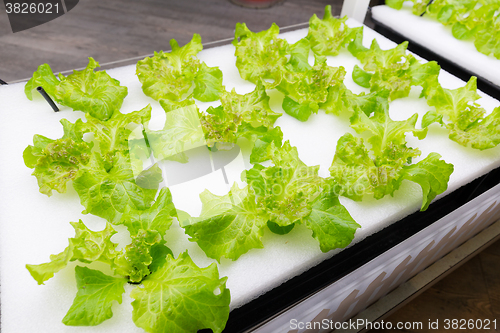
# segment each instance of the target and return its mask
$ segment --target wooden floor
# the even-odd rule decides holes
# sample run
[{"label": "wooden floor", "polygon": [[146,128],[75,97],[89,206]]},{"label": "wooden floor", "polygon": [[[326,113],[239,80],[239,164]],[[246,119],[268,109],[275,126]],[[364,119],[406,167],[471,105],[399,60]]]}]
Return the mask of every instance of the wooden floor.
[{"label": "wooden floor", "polygon": [[80,0],[79,4],[68,13],[48,23],[17,33],[12,33],[4,7],[0,0],[0,79],[8,82],[30,77],[40,64],[48,63],[55,72],[85,67],[90,56],[103,63],[150,54],[154,51],[169,50],[169,40],[175,38],[181,45],[189,41],[194,33],[199,33],[204,43],[232,37],[236,22],[246,22],[249,28],[254,31],[267,29],[275,21],[280,27],[307,22],[314,12],[322,16],[325,5],[332,5],[334,14],[340,14],[342,0],[288,0],[269,9],[250,9],[234,5],[227,0],[88,0]]},{"label": "wooden floor", "polygon": [[[67,14],[51,22],[16,34],[12,34],[3,6],[0,1],[0,79],[8,82],[30,77],[39,64],[49,63],[55,72],[84,67],[87,63],[87,57],[92,56],[102,63],[149,54],[156,50],[169,49],[169,39],[176,38],[181,45],[190,40],[193,33],[200,33],[205,43],[231,37],[236,22],[246,22],[251,30],[265,30],[275,21],[280,27],[306,22],[313,13],[321,14],[325,5],[330,3],[334,8],[334,14],[339,14],[342,0],[289,0],[270,9],[260,10],[244,8],[233,5],[227,0],[185,0],[181,1],[161,0],[81,0],[77,6]],[[392,322],[405,321],[420,321],[452,319],[498,318],[500,326],[500,242],[497,242],[421,295],[389,318]]]},{"label": "wooden floor", "polygon": [[[497,320],[497,329],[485,330],[464,329],[460,330],[448,330],[448,332],[500,332],[500,241],[497,241],[443,279],[427,290],[401,309],[383,321],[390,321],[395,328],[398,322],[423,322],[423,329],[389,330],[373,330],[369,332],[391,332],[396,333],[400,332],[415,333],[442,332],[446,319]],[[429,321],[434,322],[439,321],[440,331],[432,330],[428,328]]]}]

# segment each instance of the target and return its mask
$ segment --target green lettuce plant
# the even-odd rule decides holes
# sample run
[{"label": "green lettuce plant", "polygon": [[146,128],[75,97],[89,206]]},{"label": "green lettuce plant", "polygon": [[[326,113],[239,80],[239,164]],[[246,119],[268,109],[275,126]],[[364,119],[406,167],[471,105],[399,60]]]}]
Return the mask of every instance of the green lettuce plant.
[{"label": "green lettuce plant", "polygon": [[29,100],[33,99],[33,90],[40,86],[44,89],[53,100],[60,104],[70,107],[76,111],[82,111],[93,117],[104,121],[110,118],[114,112],[119,110],[127,93],[127,87],[121,86],[118,80],[111,77],[104,71],[94,71],[95,68],[99,67],[99,63],[90,57],[89,63],[85,69],[80,71],[75,71],[66,77],[60,74],[57,78],[53,73],[49,65],[47,64],[40,65],[26,85],[25,88],[25,93]]},{"label": "green lettuce plant", "polygon": [[450,175],[453,171],[453,165],[440,160],[441,156],[436,153],[432,153],[416,164],[412,164],[412,160],[421,154],[417,148],[407,147],[405,135],[409,132],[418,138],[423,139],[426,135],[428,129],[416,129],[417,113],[405,121],[394,121],[390,118],[387,100],[379,97],[377,107],[372,116],[365,114],[362,110],[356,109],[351,119],[351,127],[358,133],[368,132],[368,146],[363,138],[357,138],[349,133],[344,134],[338,141],[334,158],[330,170],[331,177],[339,194],[360,202],[365,195],[370,195],[379,200],[389,193],[392,197],[395,191],[401,186],[402,181],[406,179],[418,183],[421,187],[423,192],[422,211],[427,209],[432,200],[439,194],[446,190]]},{"label": "green lettuce plant", "polygon": [[142,85],[143,92],[155,100],[168,99],[175,101],[180,101],[191,97],[204,102],[214,101],[218,99],[222,89],[222,73],[218,67],[208,67],[204,62],[200,62],[196,57],[199,51],[203,48],[200,35],[194,34],[192,40],[181,48],[173,38],[170,42],[171,48],[171,52],[155,52],[153,57],[147,57],[137,63],[136,69],[136,73]]},{"label": "green lettuce plant", "polygon": [[353,70],[352,77],[355,82],[362,87],[369,88],[371,92],[375,92],[379,96],[388,98],[391,100],[408,96],[412,86],[423,86],[429,77],[437,77],[441,67],[434,61],[423,63],[419,62],[412,54],[406,52],[408,46],[408,42],[404,42],[389,50],[382,50],[374,38],[369,49],[362,45],[362,35],[358,34],[355,40],[349,44],[348,50],[361,62],[363,69],[356,65]]},{"label": "green lettuce plant", "polygon": [[427,90],[427,102],[429,106],[433,106],[435,108],[427,112],[422,119],[422,127],[427,127],[433,123],[437,123],[449,130],[449,138],[463,146],[470,147],[481,150],[493,148],[500,143],[500,107],[495,108],[491,113],[485,116],[486,110],[475,102],[481,97],[477,92],[477,81],[476,77],[472,77],[465,86],[455,89],[447,89],[442,87],[437,80],[429,82]]},{"label": "green lettuce plant", "polygon": [[227,195],[217,196],[206,190],[200,196],[203,206],[199,217],[181,216],[180,226],[185,229],[191,240],[197,242],[207,256],[220,261],[222,257],[235,260],[253,248],[263,248],[261,238],[267,225],[274,233],[283,234],[290,232],[295,224],[304,224],[313,231],[313,237],[318,240],[321,251],[326,252],[336,248],[342,248],[350,244],[359,225],[354,221],[327,182],[318,175],[319,166],[309,167],[299,159],[297,149],[286,142],[282,146],[281,139],[277,145],[274,141],[264,142],[260,149],[269,153],[258,159],[259,163],[270,158],[274,165],[267,167],[257,163],[249,170],[242,172],[242,178],[248,185],[242,189],[235,183]]}]

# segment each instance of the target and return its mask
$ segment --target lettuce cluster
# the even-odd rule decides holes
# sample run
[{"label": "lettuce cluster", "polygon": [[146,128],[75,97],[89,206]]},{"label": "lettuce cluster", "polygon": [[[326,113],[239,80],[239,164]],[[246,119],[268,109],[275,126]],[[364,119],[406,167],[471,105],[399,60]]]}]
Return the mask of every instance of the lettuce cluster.
[{"label": "lettuce cluster", "polygon": [[360,227],[351,217],[345,207],[341,205],[336,194],[326,181],[318,175],[319,166],[309,167],[299,159],[297,149],[286,142],[282,145],[280,139],[267,143],[263,142],[269,155],[258,160],[262,162],[269,157],[274,165],[267,167],[257,163],[253,168],[242,173],[242,178],[248,185],[241,189],[235,183],[228,195],[218,196],[206,190],[200,196],[203,205],[200,217],[191,217],[185,214],[180,223],[192,240],[197,242],[208,256],[219,261],[223,257],[234,260],[253,248],[263,248],[261,238],[267,225],[274,233],[285,234],[291,231],[295,224],[303,223],[313,231],[313,237],[319,241],[321,250],[327,252],[333,249],[346,247],[352,240],[356,229]]},{"label": "lettuce cluster", "polygon": [[[52,139],[39,135],[34,136],[33,145],[28,146],[23,153],[25,164],[34,170],[33,174],[37,179],[41,193],[51,196],[53,190],[63,193],[70,182],[78,194],[85,212],[107,219],[105,230],[92,232],[82,221],[71,223],[75,230],[75,237],[68,239],[68,246],[59,254],[51,255],[50,262],[26,266],[37,283],[42,284],[72,261],[88,264],[98,262],[108,264],[113,277],[100,271],[81,266],[75,268],[78,291],[73,303],[63,320],[64,324],[74,326],[90,326],[99,324],[113,315],[111,309],[114,302],[121,303],[125,283],[142,284],[143,288],[137,288],[132,291],[133,318],[136,325],[150,332],[191,332],[204,328],[210,328],[215,332],[222,332],[229,314],[230,292],[225,286],[226,278],[219,278],[217,266],[213,264],[206,268],[198,268],[185,251],[176,260],[163,238],[177,215],[169,189],[165,187],[159,190],[163,172],[156,164],[144,170],[142,161],[136,154],[144,151],[140,144],[135,143],[133,133],[134,129],[142,129],[142,133],[150,132],[147,126],[151,116],[151,107],[147,106],[142,110],[124,114],[115,109],[103,119],[91,108],[81,107],[85,113],[86,121],[79,119],[74,124],[65,119],[61,121],[64,131],[63,138]],[[107,91],[107,82],[112,82],[110,89],[120,84],[115,80],[101,80],[108,74],[92,71],[94,64],[92,58],[88,68],[81,72],[76,72],[67,78],[73,82],[80,77],[86,77],[85,85],[97,91]],[[110,239],[115,233],[114,225],[125,225],[130,235],[131,243],[121,250],[117,250],[117,244]],[[31,94],[31,86],[41,80],[39,69],[27,85],[26,92]],[[56,86],[52,92],[47,84],[49,93],[61,94],[61,101],[68,97],[61,92],[61,85]],[[194,318],[191,308],[196,308],[206,316]],[[146,135],[142,140],[147,149],[151,147]],[[221,290],[219,294],[213,294],[215,289]],[[65,91],[71,96],[75,93]]]},{"label": "lettuce cluster", "polygon": [[356,38],[349,46],[349,51],[361,62],[363,69],[355,65],[352,76],[354,82],[363,87],[370,88],[370,92],[375,92],[378,96],[385,97],[391,100],[408,96],[412,86],[424,86],[429,78],[438,76],[441,67],[434,61],[423,63],[419,61],[411,54],[406,52],[408,44],[408,42],[404,42],[389,50],[382,50],[374,38],[369,49],[362,46],[362,35],[358,34]]},{"label": "lettuce cluster", "polygon": [[[256,33],[249,30],[245,24],[237,23],[233,43],[235,47],[236,65],[242,78],[257,84],[261,80],[267,89],[275,88],[285,95],[282,105],[283,111],[301,121],[306,121],[312,113],[317,113],[321,105],[327,101],[329,89],[333,89],[342,83],[346,72],[343,67],[331,67],[326,64],[326,55],[335,55],[361,32],[361,28],[350,29],[345,23],[346,18],[342,19],[334,18],[331,14],[331,6],[326,6],[325,11],[325,16],[323,20],[318,19],[315,15],[311,18],[309,32],[306,37],[291,45],[286,40],[278,38],[279,28],[275,23],[268,30]],[[308,61],[311,48],[315,53],[315,63],[311,66]]]},{"label": "lettuce cluster", "polygon": [[426,135],[427,129],[416,129],[415,125],[418,117],[417,113],[403,122],[390,120],[388,102],[379,97],[379,103],[372,115],[366,113],[361,110],[356,110],[350,120],[352,128],[359,133],[368,132],[368,146],[362,138],[357,138],[349,133],[342,136],[337,143],[336,152],[330,170],[331,176],[338,188],[339,193],[354,200],[362,200],[364,195],[371,195],[378,200],[389,194],[391,197],[405,179],[418,183],[422,187],[423,199],[421,210],[426,210],[433,199],[439,194],[446,190],[449,178],[454,169],[453,165],[440,160],[441,156],[436,153],[432,153],[416,164],[412,164],[412,160],[421,154],[417,148],[407,147],[405,135],[409,132],[418,138],[423,139]]}]

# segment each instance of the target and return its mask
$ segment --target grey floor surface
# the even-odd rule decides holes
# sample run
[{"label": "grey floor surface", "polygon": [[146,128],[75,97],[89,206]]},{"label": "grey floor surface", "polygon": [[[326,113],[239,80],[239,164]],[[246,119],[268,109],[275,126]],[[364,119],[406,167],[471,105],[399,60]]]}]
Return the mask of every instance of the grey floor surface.
[{"label": "grey floor surface", "polygon": [[244,8],[233,4],[226,0],[140,0],[80,0],[79,4],[67,14],[45,24],[13,34],[2,2],[0,2],[0,78],[6,82],[29,78],[40,64],[48,63],[55,72],[85,67],[90,56],[103,63],[150,54],[154,51],[170,50],[169,40],[175,38],[181,45],[188,42],[194,33],[199,33],[204,43],[232,37],[236,22],[246,22],[249,28],[254,31],[268,29],[274,21],[281,27],[307,22],[315,12],[321,17],[326,4],[332,5],[334,14],[339,15],[343,0],[289,0],[267,9],[256,9]]}]

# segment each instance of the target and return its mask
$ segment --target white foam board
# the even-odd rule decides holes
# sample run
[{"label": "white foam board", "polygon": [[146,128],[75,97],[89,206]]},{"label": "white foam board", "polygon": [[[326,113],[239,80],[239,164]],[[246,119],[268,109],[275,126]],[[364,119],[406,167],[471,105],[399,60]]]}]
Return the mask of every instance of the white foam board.
[{"label": "white foam board", "polygon": [[[67,193],[47,197],[39,192],[36,180],[23,162],[22,153],[25,147],[31,144],[33,135],[40,134],[53,138],[61,137],[63,133],[59,120],[65,118],[74,121],[83,114],[64,107],[55,114],[39,95],[31,102],[24,96],[24,83],[0,87],[0,245],[1,331],[5,333],[24,332],[140,332],[131,319],[131,299],[128,295],[133,287],[128,285],[122,304],[113,306],[113,318],[96,327],[67,327],[60,322],[71,305],[76,292],[73,262],[40,287],[26,270],[25,265],[47,262],[50,254],[60,253],[67,245],[67,238],[74,237],[74,231],[68,222],[82,219],[90,229],[97,230],[104,228],[104,220],[94,216],[81,214],[83,208],[75,191],[69,186]],[[231,291],[231,308],[238,307],[341,251],[337,250],[324,254],[308,229],[299,226],[287,235],[279,236],[266,231],[263,238],[264,249],[253,249],[235,261],[223,259],[219,265],[220,276],[228,276],[227,286]],[[328,115],[321,111],[303,123],[285,114],[275,123],[282,128],[285,138],[298,148],[300,158],[308,165],[320,165],[320,175],[326,176],[334,155],[337,139],[346,132],[354,133],[347,118]],[[432,126],[426,139],[420,141],[411,136],[407,137],[409,145],[421,149],[423,158],[431,152],[439,152],[446,161],[455,164],[455,171],[451,176],[447,193],[500,166],[500,147],[484,151],[465,148],[448,139],[446,131]],[[342,202],[362,228],[357,230],[353,244],[420,208],[421,192],[419,185],[405,181],[393,198],[389,196],[379,200],[367,198],[360,203],[341,197]],[[198,196],[205,188],[219,195],[227,193],[228,187],[220,170],[191,181],[171,187],[175,206],[197,216],[201,209],[201,203]],[[158,103],[143,94],[133,66],[124,66],[107,72],[129,88],[129,93],[124,102],[122,112],[138,110],[150,103],[153,107],[152,127],[160,128],[165,115]],[[201,51],[198,57],[210,66],[218,66],[224,72],[224,84],[228,90],[235,88],[238,93],[246,93],[254,90],[254,85],[241,79],[235,66],[234,46],[227,45]],[[165,236],[175,256],[187,249],[195,262],[204,267],[215,261],[206,257],[196,243],[190,242],[180,227],[175,223]],[[424,99],[418,99],[419,89],[414,88],[409,97],[390,103],[390,115],[395,120],[403,120],[417,112],[421,118],[429,108]],[[356,93],[367,90],[354,84],[351,78],[352,68],[360,63],[345,50],[339,56],[327,58],[331,66],[344,66],[347,71],[345,85]],[[250,167],[247,155],[225,167],[230,183],[237,181],[242,170]],[[363,43],[368,46],[375,37],[383,49],[394,47],[394,43],[365,27]],[[447,88],[462,87],[465,83],[442,70],[439,80]],[[307,28],[281,35],[291,43],[307,35]],[[272,110],[281,111],[282,94],[270,91]],[[480,102],[489,112],[500,103],[496,100],[483,94]],[[202,110],[215,103],[198,103]],[[360,26],[357,22],[349,20],[349,26]]]},{"label": "white foam board", "polygon": [[463,68],[468,70],[500,87],[500,60],[491,55],[489,56],[478,52],[472,40],[459,40],[453,37],[450,27],[445,26],[435,19],[430,18],[425,15],[421,17],[411,13],[411,7],[412,3],[406,2],[401,10],[397,10],[384,5],[376,6],[372,8],[372,14],[373,18],[412,41],[424,47],[449,60]]}]

